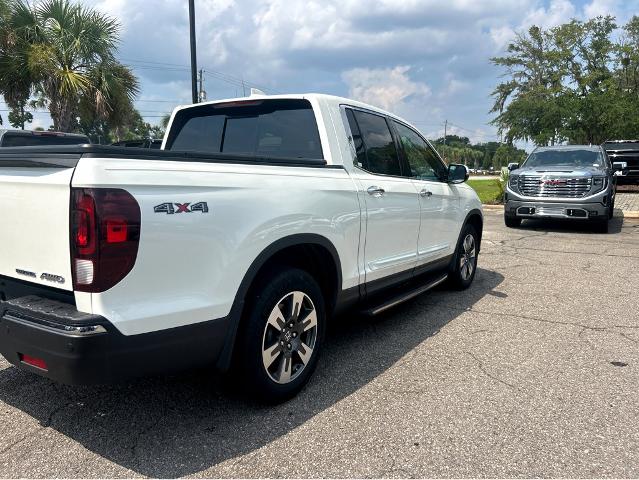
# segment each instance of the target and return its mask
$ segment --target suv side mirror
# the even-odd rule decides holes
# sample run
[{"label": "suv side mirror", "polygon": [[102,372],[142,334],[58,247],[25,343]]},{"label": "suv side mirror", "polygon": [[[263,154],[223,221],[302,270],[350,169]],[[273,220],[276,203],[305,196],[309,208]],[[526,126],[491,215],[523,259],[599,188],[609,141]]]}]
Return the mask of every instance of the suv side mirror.
[{"label": "suv side mirror", "polygon": [[507,168],[508,168],[509,171],[511,171],[515,170],[519,168],[519,163],[509,163]]},{"label": "suv side mirror", "polygon": [[627,166],[627,162],[613,162],[612,165],[615,175],[626,175],[628,167]]},{"label": "suv side mirror", "polygon": [[460,164],[451,164],[448,168],[448,182],[455,184],[463,183],[468,180],[469,176],[469,172],[468,168],[464,165]]}]

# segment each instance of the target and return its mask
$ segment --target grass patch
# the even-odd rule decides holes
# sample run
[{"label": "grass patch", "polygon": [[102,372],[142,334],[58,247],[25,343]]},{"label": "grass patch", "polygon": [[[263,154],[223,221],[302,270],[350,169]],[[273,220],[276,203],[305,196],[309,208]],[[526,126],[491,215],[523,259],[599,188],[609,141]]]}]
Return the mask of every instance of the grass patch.
[{"label": "grass patch", "polygon": [[492,179],[490,180],[468,180],[467,183],[475,190],[483,204],[497,204],[502,203],[502,190],[500,186],[500,180],[496,179]]}]

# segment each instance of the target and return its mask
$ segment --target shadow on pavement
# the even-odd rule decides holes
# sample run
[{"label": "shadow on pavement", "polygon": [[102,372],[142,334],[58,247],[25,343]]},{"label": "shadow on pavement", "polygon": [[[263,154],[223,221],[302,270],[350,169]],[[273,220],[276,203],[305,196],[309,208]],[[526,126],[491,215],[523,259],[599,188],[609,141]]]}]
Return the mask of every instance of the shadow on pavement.
[{"label": "shadow on pavement", "polygon": [[473,287],[460,293],[440,289],[426,294],[432,307],[426,310],[414,301],[398,307],[388,314],[372,320],[356,316],[342,318],[330,325],[324,351],[317,370],[310,384],[299,396],[284,404],[272,407],[257,405],[236,393],[208,371],[191,372],[179,376],[146,378],[121,385],[94,387],[69,387],[20,371],[13,367],[0,371],[0,399],[79,443],[89,450],[138,474],[156,477],[175,477],[197,473],[221,462],[259,449],[294,429],[372,381],[418,345],[433,336],[486,295],[490,294],[505,278],[498,273],[479,268]]},{"label": "shadow on pavement", "polygon": [[[529,220],[524,220],[519,228],[523,230],[541,230],[555,232],[594,234],[602,234],[596,231],[596,226],[589,221],[573,220],[547,219],[531,219]],[[623,224],[623,219],[615,217],[609,221],[609,234],[617,233],[621,232]]]}]

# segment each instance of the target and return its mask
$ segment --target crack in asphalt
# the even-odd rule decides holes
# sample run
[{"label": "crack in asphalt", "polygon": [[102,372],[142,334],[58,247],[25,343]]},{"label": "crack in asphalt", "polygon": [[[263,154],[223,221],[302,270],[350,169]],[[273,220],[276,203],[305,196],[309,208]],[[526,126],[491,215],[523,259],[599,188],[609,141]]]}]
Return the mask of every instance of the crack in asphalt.
[{"label": "crack in asphalt", "polygon": [[473,308],[460,308],[452,306],[445,306],[440,304],[424,303],[424,305],[431,307],[445,308],[461,312],[469,312],[487,315],[494,315],[502,317],[513,317],[532,321],[576,327],[596,331],[604,331],[612,327],[595,327],[574,322],[567,322],[556,320],[549,320],[536,317],[512,313],[507,313],[486,311]]},{"label": "crack in asphalt", "polygon": [[475,355],[471,352],[465,350],[465,353],[475,360],[480,371],[485,375],[495,381],[508,387],[512,390],[516,391],[521,392],[520,388],[515,385],[508,382],[504,380],[489,372],[488,371],[481,360]]},{"label": "crack in asphalt", "polygon": [[29,432],[20,438],[15,441],[11,443],[0,451],[0,456],[8,452],[13,448],[19,445],[28,438],[32,436],[37,434],[48,427],[41,426],[34,430]]}]

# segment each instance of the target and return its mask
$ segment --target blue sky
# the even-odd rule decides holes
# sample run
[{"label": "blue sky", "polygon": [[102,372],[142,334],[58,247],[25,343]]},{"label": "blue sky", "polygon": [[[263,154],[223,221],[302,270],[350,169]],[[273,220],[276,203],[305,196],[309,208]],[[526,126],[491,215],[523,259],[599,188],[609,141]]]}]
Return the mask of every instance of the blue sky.
[{"label": "blue sky", "polygon": [[[584,19],[603,14],[616,15],[620,24],[639,11],[639,0],[365,0],[196,0],[199,65],[205,70],[205,88],[209,99],[234,97],[242,94],[242,83],[259,86],[269,93],[318,92],[348,96],[388,109],[412,121],[430,138],[442,135],[445,119],[449,121],[449,132],[471,137],[475,141],[498,140],[494,127],[489,125],[490,93],[499,80],[500,71],[489,63],[489,57],[501,54],[515,33],[534,24],[548,27],[576,18]],[[190,86],[187,0],[85,0],[86,4],[118,18],[122,24],[122,41],[119,52],[120,60],[132,67],[141,80],[142,91],[136,105],[148,121],[154,123],[177,104],[190,102]],[[37,114],[36,125],[49,126],[47,115]]]}]

